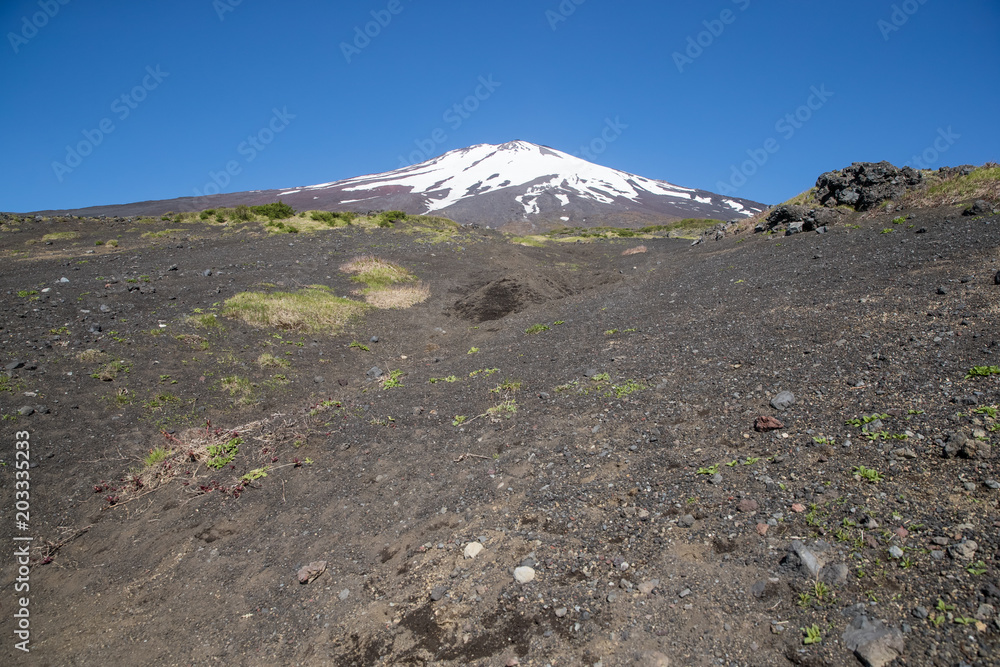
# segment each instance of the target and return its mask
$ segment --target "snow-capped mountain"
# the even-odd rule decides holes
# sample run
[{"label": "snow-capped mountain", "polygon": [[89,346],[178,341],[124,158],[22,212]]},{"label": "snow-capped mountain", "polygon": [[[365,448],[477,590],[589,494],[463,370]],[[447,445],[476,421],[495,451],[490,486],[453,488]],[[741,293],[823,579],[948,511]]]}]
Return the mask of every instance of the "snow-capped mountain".
[{"label": "snow-capped mountain", "polygon": [[522,141],[515,141],[500,145],[482,144],[449,152],[432,160],[386,173],[362,176],[340,181],[292,189],[278,193],[285,202],[294,195],[311,194],[314,201],[335,199],[338,206],[359,210],[399,208],[409,213],[441,215],[462,222],[498,227],[512,223],[559,224],[586,226],[650,219],[673,219],[690,217],[728,219],[746,217],[765,208],[762,204],[684,187],[604,167],[554,149]]},{"label": "snow-capped mountain", "polygon": [[451,151],[426,162],[384,173],[368,175],[327,183],[276,190],[262,190],[91,208],[65,212],[92,215],[156,215],[171,211],[185,211],[243,204],[254,205],[281,200],[298,210],[350,210],[362,212],[381,210],[402,210],[411,214],[431,214],[450,218],[461,223],[522,230],[551,228],[558,226],[633,226],[662,223],[684,218],[710,218],[726,220],[749,216],[765,208],[764,204],[684,187],[604,167],[554,149],[520,140],[499,145],[483,144]]}]

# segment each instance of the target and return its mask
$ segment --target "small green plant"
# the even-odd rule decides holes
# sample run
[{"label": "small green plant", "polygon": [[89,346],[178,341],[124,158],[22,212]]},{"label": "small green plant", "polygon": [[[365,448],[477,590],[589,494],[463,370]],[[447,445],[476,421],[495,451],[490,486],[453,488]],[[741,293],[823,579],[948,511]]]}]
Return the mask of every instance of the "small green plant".
[{"label": "small green plant", "polygon": [[495,419],[499,418],[501,416],[510,417],[517,413],[518,407],[516,401],[512,399],[508,399],[486,410],[486,414]]},{"label": "small green plant", "polygon": [[834,445],[836,440],[832,437],[813,437],[814,442],[820,445]]},{"label": "small green plant", "polygon": [[349,349],[352,348],[358,349],[366,352],[370,352],[370,348],[368,346],[356,341],[354,341],[348,345]]},{"label": "small green plant", "polygon": [[881,232],[881,234],[886,234],[891,233],[895,230],[892,228],[883,228]]},{"label": "small green plant", "polygon": [[743,461],[743,465],[747,466],[752,465],[760,461],[760,457],[753,457],[747,456],[745,460]]},{"label": "small green plant", "polygon": [[6,391],[12,393],[22,390],[24,388],[24,384],[19,380],[8,375],[0,374],[0,391]]},{"label": "small green plant", "polygon": [[979,560],[972,564],[967,567],[966,570],[968,573],[974,576],[979,576],[986,573],[987,569],[985,564],[983,560]]},{"label": "small green plant", "polygon": [[697,468],[696,474],[713,475],[717,474],[719,470],[719,464],[713,464],[706,467]]},{"label": "small green plant", "polygon": [[912,409],[907,411],[907,415],[918,415],[925,414],[925,410],[916,409]]},{"label": "small green plant", "polygon": [[800,607],[805,608],[809,608],[812,604],[812,595],[807,592],[803,592],[799,594],[798,599],[796,604]]},{"label": "small green plant", "polygon": [[896,225],[905,223],[907,219],[905,216],[900,216],[898,217],[897,217],[892,220],[892,224],[896,224]]},{"label": "small green plant", "polygon": [[232,462],[235,458],[239,451],[239,446],[244,441],[239,437],[234,437],[226,442],[215,445],[210,445],[206,448],[210,459],[205,464],[212,469],[219,470]]},{"label": "small green plant", "polygon": [[558,326],[564,324],[565,322],[561,320],[558,320],[554,322],[553,323],[554,326]]},{"label": "small green plant", "polygon": [[381,383],[383,388],[391,388],[404,386],[400,378],[405,374],[400,370],[391,370],[388,375],[381,378]]},{"label": "small green plant", "polygon": [[164,447],[156,447],[149,452],[144,459],[144,465],[147,467],[151,467],[164,460],[170,455],[170,450]]},{"label": "small green plant", "polygon": [[18,297],[24,298],[38,294],[38,290],[20,290],[16,293]]},{"label": "small green plant", "polygon": [[609,329],[604,331],[605,336],[606,335],[612,335],[618,333],[619,329],[615,328],[616,329]]},{"label": "small green plant", "polygon": [[939,598],[935,606],[935,609],[941,612],[946,613],[954,610],[956,606],[952,605],[946,604],[943,600]]},{"label": "small green plant", "polygon": [[996,419],[998,415],[998,408],[995,406],[983,406],[973,410],[973,414],[983,414],[988,416],[993,419]]},{"label": "small green plant", "polygon": [[610,374],[606,372],[604,373],[600,373],[595,375],[591,377],[591,380],[595,382],[603,382],[610,381]]},{"label": "small green plant", "polygon": [[976,619],[971,617],[955,616],[953,620],[954,623],[964,625],[971,625],[976,623]]},{"label": "small green plant", "polygon": [[438,378],[433,377],[428,380],[429,383],[434,384],[439,382],[443,382],[452,383],[458,380],[457,376],[451,374],[450,376]]},{"label": "small green plant", "polygon": [[888,419],[889,415],[885,413],[880,414],[876,413],[875,414],[862,416],[861,418],[854,418],[845,421],[845,424],[852,426],[860,427],[881,419],[882,420]]},{"label": "small green plant", "polygon": [[883,475],[874,469],[868,468],[863,465],[860,465],[853,468],[852,473],[859,478],[871,483],[876,483],[883,480]]},{"label": "small green plant", "polygon": [[813,588],[813,592],[817,600],[822,601],[824,600],[826,596],[830,594],[830,589],[824,582],[820,581],[816,581]]},{"label": "small green plant", "polygon": [[735,459],[725,464],[728,467],[734,467],[738,465],[739,463],[738,459]]},{"label": "small green plant", "polygon": [[514,392],[519,391],[522,385],[521,381],[516,381],[505,379],[503,383],[490,390],[491,393]]},{"label": "small green plant", "polygon": [[267,475],[268,467],[263,467],[254,469],[245,474],[241,477],[241,481],[245,483],[249,483],[268,476]]},{"label": "small green plant", "polygon": [[477,347],[471,347],[467,354],[470,355],[478,353],[481,350]]},{"label": "small green plant", "polygon": [[904,556],[900,561],[900,567],[903,569],[907,569],[911,568],[915,566],[915,561],[908,556]]},{"label": "small green plant", "polygon": [[800,628],[804,634],[803,644],[808,645],[820,643],[822,642],[821,632],[819,626],[813,623],[809,628]]},{"label": "small green plant", "polygon": [[992,365],[994,366],[974,366],[968,371],[965,377],[967,379],[975,377],[987,377],[993,375],[1000,375],[1000,366]]},{"label": "small green plant", "polygon": [[552,328],[543,324],[534,324],[526,329],[525,332],[526,334],[531,335],[550,330]]},{"label": "small green plant", "polygon": [[642,385],[634,380],[629,379],[624,383],[620,385],[611,385],[611,391],[604,395],[609,396],[613,395],[617,398],[621,398],[646,388]]},{"label": "small green plant", "polygon": [[467,421],[467,416],[463,415],[456,415],[453,420],[452,425],[457,426],[462,424]]}]

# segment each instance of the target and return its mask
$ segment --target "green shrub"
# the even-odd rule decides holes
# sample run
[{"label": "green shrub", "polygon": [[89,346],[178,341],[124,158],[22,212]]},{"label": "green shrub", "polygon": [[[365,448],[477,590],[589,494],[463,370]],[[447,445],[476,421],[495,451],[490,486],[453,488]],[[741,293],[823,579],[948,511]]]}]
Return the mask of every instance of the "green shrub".
[{"label": "green shrub", "polygon": [[253,213],[250,207],[245,205],[238,205],[234,210],[234,219],[244,221],[250,221],[253,217]]},{"label": "green shrub", "polygon": [[335,225],[336,218],[332,212],[326,211],[311,211],[310,214],[311,219],[318,222],[323,222],[331,226]]},{"label": "green shrub", "polygon": [[350,226],[357,214],[353,212],[310,211],[309,215],[311,219],[318,222],[322,222],[331,227],[346,226]]},{"label": "green shrub", "polygon": [[296,212],[293,208],[284,203],[279,200],[278,202],[255,206],[249,208],[255,214],[266,216],[271,220],[280,220],[290,218],[294,216]]},{"label": "green shrub", "polygon": [[407,215],[405,212],[396,210],[382,212],[377,219],[377,226],[382,227],[392,227],[394,223],[407,220]]}]

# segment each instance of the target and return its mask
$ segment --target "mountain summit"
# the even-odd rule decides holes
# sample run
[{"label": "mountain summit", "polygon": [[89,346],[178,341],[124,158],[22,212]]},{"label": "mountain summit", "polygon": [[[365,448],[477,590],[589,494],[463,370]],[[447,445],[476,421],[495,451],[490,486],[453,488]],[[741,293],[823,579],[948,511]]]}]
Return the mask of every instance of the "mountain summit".
[{"label": "mountain summit", "polygon": [[764,204],[667,183],[602,166],[554,149],[521,140],[498,145],[481,144],[445,153],[431,160],[384,173],[361,176],[333,182],[275,190],[261,190],[117,205],[48,213],[130,216],[268,203],[280,199],[298,210],[358,211],[401,210],[411,214],[429,214],[447,217],[461,223],[521,231],[544,230],[556,227],[639,226],[667,223],[686,218],[708,218],[726,220],[750,216],[764,209]]},{"label": "mountain summit", "polygon": [[666,221],[690,217],[728,219],[749,216],[765,208],[761,204],[654,180],[591,163],[558,150],[523,141],[514,141],[500,145],[482,144],[452,151],[423,163],[387,172],[279,192],[283,199],[310,192],[316,202],[361,210],[398,208],[413,213],[442,215],[463,222],[499,227],[513,223],[527,223],[533,227],[564,225],[627,224],[642,221]]}]

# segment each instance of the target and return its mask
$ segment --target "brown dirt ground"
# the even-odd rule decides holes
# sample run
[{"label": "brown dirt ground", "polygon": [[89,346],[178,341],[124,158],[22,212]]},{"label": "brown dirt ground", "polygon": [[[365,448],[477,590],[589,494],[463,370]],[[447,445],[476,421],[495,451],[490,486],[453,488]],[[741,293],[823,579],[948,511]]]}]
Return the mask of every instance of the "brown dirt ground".
[{"label": "brown dirt ground", "polygon": [[[998,445],[1000,375],[966,378],[969,368],[1000,364],[1000,219],[962,217],[953,207],[912,211],[905,224],[855,215],[823,235],[739,236],[704,243],[651,239],[517,246],[490,230],[466,230],[439,244],[391,229],[341,229],[305,236],[192,224],[156,239],[141,235],[177,224],[137,225],[126,220],[6,220],[1,231],[0,362],[12,365],[0,388],[0,537],[6,545],[0,571],[0,660],[3,664],[488,665],[627,665],[645,651],[660,651],[676,665],[855,665],[840,636],[859,609],[905,631],[906,665],[998,665],[998,501],[996,457],[943,458],[941,443],[954,430]],[[375,310],[335,335],[257,329],[220,316],[220,327],[200,328],[186,317],[213,312],[238,291],[322,284],[347,297],[357,286],[336,267],[362,253],[404,265],[432,290],[429,300],[405,310]],[[30,577],[31,654],[14,649],[14,535],[34,536]],[[849,567],[849,575],[824,591],[787,556],[793,538]],[[30,529],[15,530],[15,436],[30,432]],[[210,470],[204,448],[239,437],[239,450],[229,467]],[[365,376],[371,367],[402,371],[402,386],[384,387]],[[885,415],[871,439],[845,421],[874,413]],[[301,585],[295,572],[312,561],[328,561],[324,574]],[[783,429],[758,434],[752,425],[759,414],[780,418]],[[780,413],[768,403],[782,389],[794,392],[796,403]],[[170,450],[168,461],[144,469],[143,458],[156,446]],[[511,572],[529,558],[536,580],[518,585]],[[802,628],[816,624],[823,642],[804,646]],[[463,558],[464,545],[479,540],[486,549],[475,559]],[[44,242],[43,234],[77,230],[78,239]],[[287,367],[260,366],[263,352],[288,361]],[[876,483],[854,476],[860,465],[882,474]],[[978,546],[972,559],[953,549],[971,538]],[[240,477],[262,467],[268,476],[241,483]],[[641,242],[648,252],[622,256]]]}]

